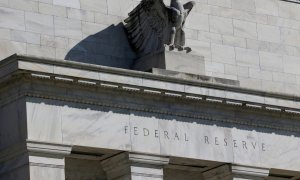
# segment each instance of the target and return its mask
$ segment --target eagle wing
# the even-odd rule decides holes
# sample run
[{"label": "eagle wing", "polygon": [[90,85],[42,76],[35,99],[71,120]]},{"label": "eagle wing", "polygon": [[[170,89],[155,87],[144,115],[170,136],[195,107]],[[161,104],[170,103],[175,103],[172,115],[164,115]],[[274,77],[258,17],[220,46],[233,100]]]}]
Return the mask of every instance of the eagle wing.
[{"label": "eagle wing", "polygon": [[138,6],[133,10],[129,13],[129,17],[124,20],[125,24],[125,29],[127,30],[127,34],[130,42],[133,48],[138,54],[142,54],[144,55],[156,52],[163,50],[164,44],[168,42],[169,37],[168,37],[170,33],[166,33],[170,26],[170,9],[164,4],[163,0],[142,0]]}]

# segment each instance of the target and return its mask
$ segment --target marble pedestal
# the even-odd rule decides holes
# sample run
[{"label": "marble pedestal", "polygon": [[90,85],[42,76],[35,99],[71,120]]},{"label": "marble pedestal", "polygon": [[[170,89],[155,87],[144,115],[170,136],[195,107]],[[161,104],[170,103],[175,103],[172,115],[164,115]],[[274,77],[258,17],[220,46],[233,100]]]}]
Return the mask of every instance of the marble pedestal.
[{"label": "marble pedestal", "polygon": [[164,52],[158,53],[154,55],[149,55],[141,58],[137,60],[133,66],[133,69],[141,71],[152,71],[153,68],[163,69],[173,71],[192,74],[202,75],[206,72],[205,71],[204,57],[198,54],[192,52],[188,53],[184,51],[170,51],[166,49]]}]

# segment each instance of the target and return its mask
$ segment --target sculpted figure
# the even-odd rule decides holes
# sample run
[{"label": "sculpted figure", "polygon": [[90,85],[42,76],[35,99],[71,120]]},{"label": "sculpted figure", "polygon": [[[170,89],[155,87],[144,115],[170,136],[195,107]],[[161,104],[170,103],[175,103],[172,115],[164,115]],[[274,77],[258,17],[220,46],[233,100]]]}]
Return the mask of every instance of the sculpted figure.
[{"label": "sculpted figure", "polygon": [[164,50],[164,44],[168,45],[170,50],[174,50],[175,47],[180,51],[185,50],[190,53],[191,48],[185,46],[185,36],[184,27],[185,21],[190,12],[196,3],[193,1],[183,4],[178,0],[171,0],[170,6],[166,6],[162,0],[142,0],[138,6],[134,10],[129,13],[129,17],[124,21],[128,37],[132,46],[136,52],[143,55],[152,54]]}]

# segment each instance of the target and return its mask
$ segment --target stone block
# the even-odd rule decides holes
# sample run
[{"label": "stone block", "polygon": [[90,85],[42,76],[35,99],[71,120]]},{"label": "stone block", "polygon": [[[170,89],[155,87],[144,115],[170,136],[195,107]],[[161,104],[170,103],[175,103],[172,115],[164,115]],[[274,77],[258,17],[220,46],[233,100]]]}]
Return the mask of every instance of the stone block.
[{"label": "stone block", "polygon": [[229,35],[223,35],[222,37],[222,41],[224,45],[227,45],[237,47],[241,47],[246,48],[246,40],[245,38],[237,37]]},{"label": "stone block", "polygon": [[248,11],[255,12],[255,1],[253,0],[232,0],[232,8],[235,9]]},{"label": "stone block", "polygon": [[100,80],[103,81],[119,83],[123,83],[133,85],[140,86],[145,82],[142,79],[134,77],[124,76],[112,74],[104,73],[100,73],[99,76],[100,76]]},{"label": "stone block", "polygon": [[211,5],[222,6],[223,7],[227,7],[231,8],[231,0],[208,0],[207,3]]},{"label": "stone block", "polygon": [[27,44],[27,50],[26,54],[28,55],[39,56],[37,57],[53,58],[55,57],[55,48],[44,46],[29,44]]},{"label": "stone block", "polygon": [[0,7],[0,27],[5,28],[20,30],[25,30],[24,16],[24,12],[19,10],[16,10],[8,8]]},{"label": "stone block", "polygon": [[196,40],[188,39],[186,39],[186,45],[189,45],[187,46],[192,47],[192,54],[197,54],[203,56],[204,56],[204,60],[206,61],[210,61],[211,59],[211,48],[210,43]]},{"label": "stone block", "polygon": [[40,14],[39,13],[25,12],[25,16],[26,30],[30,32],[40,33],[43,34],[54,35],[54,29],[53,16]]},{"label": "stone block", "polygon": [[38,2],[30,0],[9,0],[9,4],[11,8],[16,9],[28,11],[33,12],[38,12]]},{"label": "stone block", "polygon": [[133,65],[133,69],[143,71],[151,71],[153,67],[154,68],[158,68],[163,69],[174,71],[187,73],[194,74],[204,74],[204,68],[205,68],[203,55],[201,56],[194,54],[187,54],[184,52],[178,52],[165,50],[167,51],[160,53],[156,55],[152,55],[144,57],[140,59],[136,60],[135,64]]},{"label": "stone block", "polygon": [[295,3],[291,3],[284,1],[278,1],[279,5],[279,16],[285,18],[289,19],[300,20],[300,16],[299,11],[300,13],[300,6],[298,5],[293,4]]},{"label": "stone block", "polygon": [[249,77],[249,68],[247,67],[242,67],[241,66],[237,67],[238,78],[239,77],[245,77],[243,78]]},{"label": "stone block", "polygon": [[259,69],[260,68],[249,68],[249,77],[252,78],[265,80],[269,80],[271,81],[273,80],[273,76],[272,72],[268,71],[264,71]]},{"label": "stone block", "polygon": [[[96,109],[79,109],[75,108],[63,107],[61,113],[62,127],[63,139],[63,143],[72,144],[76,144],[84,146],[95,147],[99,147],[112,149],[118,146],[118,149],[129,150],[131,149],[131,142],[128,130],[128,135],[119,132],[124,132],[126,126],[129,127],[130,121],[130,115],[111,111],[109,113],[98,108]],[[103,137],[103,133],[108,134]],[[112,125],[116,128],[111,129]],[[109,118],[109,121],[105,121]],[[121,140],[122,144],[119,143]]]},{"label": "stone block", "polygon": [[63,37],[58,37],[46,35],[42,35],[41,38],[41,44],[42,46],[46,46],[58,48],[67,49],[68,47],[68,39]]},{"label": "stone block", "polygon": [[279,27],[272,26],[260,24],[257,24],[258,40],[270,42],[276,43],[280,43],[281,39],[281,36]]},{"label": "stone block", "polygon": [[238,20],[233,20],[234,31],[234,35],[239,37],[243,37],[253,39],[257,39],[257,30],[256,23],[249,22]]},{"label": "stone block", "polygon": [[[38,71],[40,72],[52,74],[54,73],[54,66],[50,65],[43,64],[39,64],[30,62],[19,62],[18,64],[18,68],[24,70]],[[29,104],[29,108],[31,106],[31,104]],[[30,113],[32,112],[27,112]],[[47,107],[46,105],[45,107]],[[29,110],[31,109],[27,109]],[[31,118],[30,116],[29,118]]]},{"label": "stone block", "polygon": [[0,39],[5,40],[10,40],[11,39],[10,30],[5,28],[0,28]]},{"label": "stone block", "polygon": [[55,68],[54,66],[54,74],[60,74],[66,76],[75,76],[73,77],[88,79],[99,80],[99,73],[90,71],[80,70],[72,68],[69,68],[56,66]]},{"label": "stone block", "polygon": [[238,76],[238,79],[240,82],[241,87],[253,89],[260,90],[262,90],[262,80],[250,78],[248,77],[242,77]]},{"label": "stone block", "polygon": [[259,53],[260,59],[260,66],[262,70],[278,71],[281,72],[283,71],[284,64],[283,63],[283,56],[278,54],[276,54],[265,52],[260,51]]},{"label": "stone block", "polygon": [[66,18],[56,17],[54,19],[55,31],[55,35],[57,36],[66,37],[74,39],[82,39],[82,36],[81,21],[77,20],[70,19]]},{"label": "stone block", "polygon": [[81,9],[83,10],[92,11],[103,13],[107,13],[107,1],[105,0],[96,0],[98,1],[92,0],[80,0]]},{"label": "stone block", "polygon": [[295,74],[291,74],[279,72],[273,72],[273,81],[278,82],[293,84],[296,84],[296,76]]},{"label": "stone block", "polygon": [[53,0],[53,4],[56,5],[60,6],[73,8],[80,9],[80,0]]},{"label": "stone block", "polygon": [[40,44],[41,42],[40,34],[33,33],[29,32],[14,30],[12,30],[11,33],[11,39],[14,41],[27,43],[36,44]]},{"label": "stone block", "polygon": [[266,15],[261,14],[257,14],[253,12],[247,11],[243,11],[236,9],[227,8],[216,6],[209,6],[209,11],[207,12],[208,14],[217,16],[224,17],[228,18],[237,19],[237,17],[241,20],[245,20],[245,21],[258,23],[267,24],[268,16]]},{"label": "stone block", "polygon": [[232,19],[226,18],[215,16],[209,16],[210,32],[212,32],[227,35],[233,35],[233,28]]},{"label": "stone block", "polygon": [[235,52],[233,47],[229,46],[222,45],[218,44],[211,44],[212,61],[220,62],[230,64],[235,64]]},{"label": "stone block", "polygon": [[238,73],[238,67],[234,65],[231,65],[225,64],[224,68],[225,66],[224,70],[225,68],[225,72],[223,73],[230,75],[237,75]]},{"label": "stone block", "polygon": [[[158,119],[151,117],[144,116],[144,117],[139,116],[139,114],[132,114],[130,117],[130,125],[135,128],[133,129],[134,133],[132,133],[130,138],[133,143],[132,144],[132,151],[139,152],[144,149],[144,143],[142,142],[146,141],[150,143],[147,147],[147,150],[144,152],[158,154],[160,153],[160,143],[156,140],[159,138],[157,132],[153,131],[154,129],[158,130],[159,125],[158,124]],[[136,127],[148,127],[146,128],[138,128]]]},{"label": "stone block", "polygon": [[300,39],[300,31],[286,28],[281,28],[281,34],[282,42],[288,45],[291,45],[300,47],[299,43]]},{"label": "stone block", "polygon": [[68,18],[73,19],[81,20],[83,21],[94,22],[95,20],[95,13],[90,11],[88,11],[77,9],[71,8],[67,8],[67,14]]},{"label": "stone block", "polygon": [[116,25],[121,22],[122,22],[122,18],[118,16],[104,14],[102,13],[95,13],[95,22],[101,24],[110,25],[114,24]]},{"label": "stone block", "polygon": [[260,14],[265,14],[274,16],[278,16],[278,5],[279,7],[278,2],[280,1],[274,0],[255,0],[255,2],[256,12]]},{"label": "stone block", "polygon": [[26,43],[16,42],[14,41],[0,40],[0,60],[1,60],[8,57],[9,56],[16,53],[26,54]]},{"label": "stone block", "polygon": [[103,30],[109,26],[107,25],[94,23],[86,22],[82,22],[82,32],[84,36],[92,35],[97,33]]},{"label": "stone block", "polygon": [[[262,82],[262,88],[261,90],[269,92],[274,92],[278,93],[283,92],[285,91],[285,87],[283,86],[281,82],[268,81],[264,80]],[[276,105],[275,103],[274,105]]]},{"label": "stone block", "polygon": [[248,49],[263,51],[270,51],[270,44],[269,42],[254,40],[256,39],[246,39],[246,44]]},{"label": "stone block", "polygon": [[221,44],[222,42],[222,36],[220,34],[207,32],[205,31],[198,31],[198,40],[208,42],[216,43]]},{"label": "stone block", "polygon": [[[26,104],[27,114],[28,126],[27,124],[28,132],[28,139],[40,141],[53,142],[58,143],[62,143],[61,122],[60,115],[61,107],[59,106],[52,106],[44,104],[39,104],[28,102]],[[53,112],[49,114],[47,112]]]},{"label": "stone block", "polygon": [[237,64],[241,66],[254,67],[259,67],[259,58],[258,51],[251,50],[243,48],[237,48],[236,46],[235,50],[236,54],[236,60]]},{"label": "stone block", "polygon": [[194,13],[192,11],[187,19],[186,24],[185,24],[187,28],[198,30],[207,31],[209,31],[209,24],[208,15],[198,13]]},{"label": "stone block", "polygon": [[61,6],[57,6],[52,4],[43,3],[39,3],[39,12],[43,14],[52,15],[58,16],[61,17],[67,17],[67,15],[66,8]]},{"label": "stone block", "polygon": [[196,30],[186,28],[184,29],[185,33],[185,37],[188,39],[192,39],[197,40],[198,36],[198,31]]},{"label": "stone block", "polygon": [[[299,96],[300,94],[300,86],[295,84],[287,84],[286,82],[285,87],[285,91],[283,91],[287,94],[290,94],[295,96]],[[296,107],[294,106],[296,105],[292,106],[290,107]]]},{"label": "stone block", "polygon": [[291,19],[281,18],[277,16],[268,16],[268,24],[274,26],[284,27],[294,29],[296,30],[300,30],[300,21]]},{"label": "stone block", "polygon": [[225,71],[224,63],[212,62],[205,62],[205,68],[206,72],[211,72],[224,73]]},{"label": "stone block", "polygon": [[126,17],[127,17],[127,15],[136,5],[133,1],[127,2],[129,1],[119,0],[110,0],[108,1],[107,2],[108,10],[108,14],[111,15]]},{"label": "stone block", "polygon": [[290,56],[283,56],[283,63],[284,71],[285,73],[289,73],[293,74],[300,75],[299,67],[300,65],[300,57]]},{"label": "stone block", "polygon": [[276,54],[286,55],[290,55],[293,54],[293,48],[288,48],[293,46],[290,46],[284,43],[269,43],[269,52]]}]

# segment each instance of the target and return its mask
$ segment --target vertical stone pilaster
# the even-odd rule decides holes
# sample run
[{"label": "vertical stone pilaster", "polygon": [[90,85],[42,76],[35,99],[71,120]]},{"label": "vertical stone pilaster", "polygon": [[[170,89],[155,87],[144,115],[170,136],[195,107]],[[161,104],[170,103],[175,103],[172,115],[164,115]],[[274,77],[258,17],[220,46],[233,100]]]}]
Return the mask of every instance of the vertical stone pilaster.
[{"label": "vertical stone pilaster", "polygon": [[29,164],[29,172],[30,180],[53,180],[51,179],[60,180],[65,180],[65,156],[69,155],[71,152],[71,146],[65,145],[37,142],[31,141],[27,141],[28,158]]},{"label": "vertical stone pilaster", "polygon": [[27,141],[16,144],[4,150],[0,151],[0,180],[54,180],[65,180],[65,157],[71,153],[71,145],[55,144],[46,142],[42,142],[34,141],[27,140]]},{"label": "vertical stone pilaster", "polygon": [[103,161],[102,164],[103,167],[106,172],[108,180],[163,180],[163,166],[169,163],[169,158],[147,155],[128,153],[123,153]]},{"label": "vertical stone pilaster", "polygon": [[269,169],[261,168],[251,167],[236,165],[231,165],[227,164],[210,170],[203,173],[205,180],[262,180],[269,176]]}]

